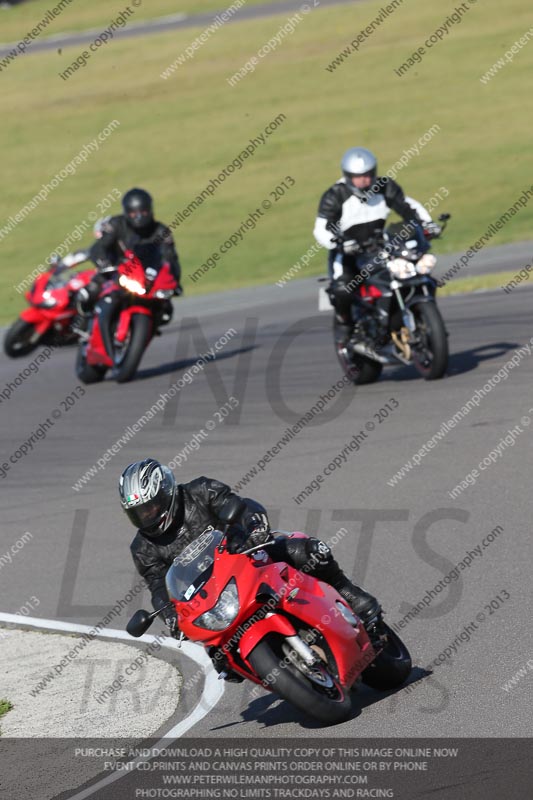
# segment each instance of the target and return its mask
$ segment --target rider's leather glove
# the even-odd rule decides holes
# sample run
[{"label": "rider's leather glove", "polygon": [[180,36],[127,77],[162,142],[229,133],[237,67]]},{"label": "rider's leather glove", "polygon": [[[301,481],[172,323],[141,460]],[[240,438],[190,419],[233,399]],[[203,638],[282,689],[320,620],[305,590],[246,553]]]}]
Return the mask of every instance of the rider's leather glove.
[{"label": "rider's leather glove", "polygon": [[174,609],[169,608],[163,612],[164,621],[169,631],[169,635],[174,638],[179,638],[179,630],[177,617],[176,613]]},{"label": "rider's leather glove", "polygon": [[360,249],[358,242],[355,240],[347,240],[342,243],[343,253],[351,255],[356,254]]},{"label": "rider's leather glove", "polygon": [[227,539],[227,551],[231,554],[237,554],[245,550],[250,546],[247,534],[244,531],[240,526],[234,525],[229,528],[226,535]]},{"label": "rider's leather glove", "polygon": [[248,523],[248,539],[249,547],[254,547],[258,545],[264,544],[271,540],[271,530],[267,516],[263,513],[254,513],[251,517]]},{"label": "rider's leather glove", "polygon": [[442,227],[438,223],[434,222],[424,223],[424,232],[434,238],[438,237],[442,231]]},{"label": "rider's leather glove", "polygon": [[183,293],[183,289],[179,284],[174,290],[173,295],[177,297],[181,296]]}]

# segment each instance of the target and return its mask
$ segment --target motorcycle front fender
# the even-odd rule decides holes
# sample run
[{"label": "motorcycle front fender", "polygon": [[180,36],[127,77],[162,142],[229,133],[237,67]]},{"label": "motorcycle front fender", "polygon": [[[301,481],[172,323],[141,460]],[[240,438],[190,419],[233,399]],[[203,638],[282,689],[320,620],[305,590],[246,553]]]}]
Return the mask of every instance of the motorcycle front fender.
[{"label": "motorcycle front fender", "polygon": [[113,361],[107,353],[98,316],[95,316],[92,322],[90,336],[87,345],[86,353],[87,363],[94,366],[113,366]]},{"label": "motorcycle front fender", "polygon": [[[406,308],[409,308],[418,303],[436,302],[436,293],[437,285],[435,280],[431,278],[426,278],[423,283],[421,283],[416,287],[417,291],[409,299],[404,301]],[[422,286],[427,287],[429,294],[424,293],[422,290]]]},{"label": "motorcycle front fender", "polygon": [[44,335],[52,326],[53,322],[53,319],[46,315],[39,309],[31,307],[22,311],[20,315],[21,319],[35,327],[35,332],[40,336]]},{"label": "motorcycle front fender", "polygon": [[115,335],[117,342],[123,342],[126,338],[127,334],[131,325],[131,319],[134,314],[142,314],[146,316],[152,317],[152,313],[150,309],[139,305],[133,305],[125,308],[121,311]]},{"label": "motorcycle front fender", "polygon": [[273,614],[263,619],[258,621],[244,633],[239,642],[239,651],[242,658],[247,659],[250,653],[264,637],[272,633],[277,633],[283,636],[287,637],[296,635],[296,631],[290,621],[284,617],[277,614]]}]

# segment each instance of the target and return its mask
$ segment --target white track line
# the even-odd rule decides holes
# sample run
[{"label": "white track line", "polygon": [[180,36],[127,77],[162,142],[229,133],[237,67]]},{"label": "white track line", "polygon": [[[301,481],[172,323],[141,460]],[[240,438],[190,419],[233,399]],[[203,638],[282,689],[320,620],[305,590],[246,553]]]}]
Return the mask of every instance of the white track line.
[{"label": "white track line", "polygon": [[[187,642],[183,642],[179,651],[194,661],[201,667],[205,677],[204,688],[199,702],[188,716],[169,730],[154,746],[147,757],[137,758],[128,763],[133,765],[118,772],[112,772],[104,778],[81,792],[71,796],[69,800],[83,800],[91,796],[98,790],[131,773],[140,763],[144,763],[159,755],[159,751],[179,738],[211,711],[224,694],[224,686],[213,668],[211,661],[203,647]],[[0,612],[0,622],[10,623],[23,627],[60,631],[68,633],[89,633],[94,629],[90,626],[47,619],[35,618]],[[95,634],[95,638],[123,640],[133,643],[133,639],[126,631],[115,629],[107,629]],[[170,637],[161,643],[162,647],[174,650],[178,648],[178,642]],[[135,641],[150,643],[154,642],[156,637],[149,635],[144,635]]]},{"label": "white track line", "polygon": [[[189,15],[184,13],[177,13],[171,15],[163,16],[152,19],[142,20],[130,23],[125,26],[129,31],[140,27],[149,28],[172,22],[181,22],[187,19]],[[57,42],[74,37],[83,37],[95,34],[99,35],[107,29],[85,29],[77,31],[69,31],[59,34],[43,37],[42,42]],[[17,45],[16,41],[15,42],[0,43],[0,50],[13,48]],[[120,39],[120,33],[123,29],[115,31]]]}]

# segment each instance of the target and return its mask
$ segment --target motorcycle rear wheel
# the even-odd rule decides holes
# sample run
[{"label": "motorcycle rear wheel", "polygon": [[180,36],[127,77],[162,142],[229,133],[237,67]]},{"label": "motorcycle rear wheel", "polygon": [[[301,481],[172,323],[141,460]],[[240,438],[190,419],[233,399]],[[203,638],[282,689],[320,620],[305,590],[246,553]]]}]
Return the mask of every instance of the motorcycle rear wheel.
[{"label": "motorcycle rear wheel", "polygon": [[394,631],[381,620],[378,624],[380,633],[387,635],[387,641],[384,648],[370,665],[361,674],[363,683],[372,688],[383,691],[387,691],[395,689],[402,685],[409,676],[412,666],[411,658],[408,649]]},{"label": "motorcycle rear wheel", "polygon": [[347,347],[340,342],[337,337],[337,322],[334,317],[334,340],[337,357],[343,371],[348,378],[356,385],[363,385],[372,383],[378,380],[381,374],[383,366],[381,363],[372,360],[361,355],[351,355]]},{"label": "motorcycle rear wheel", "polygon": [[282,648],[284,638],[274,634],[269,634],[259,642],[249,655],[248,659],[258,677],[265,681],[273,691],[300,711],[318,721],[327,724],[336,724],[348,719],[352,710],[352,700],[348,691],[344,689],[324,667],[324,672],[331,680],[332,687],[328,689],[320,686],[309,678],[292,663],[287,666]]},{"label": "motorcycle rear wheel", "polygon": [[35,336],[35,326],[31,323],[19,318],[11,325],[6,334],[4,340],[4,350],[7,356],[11,358],[16,358],[25,356],[35,350],[41,341],[41,337]]}]

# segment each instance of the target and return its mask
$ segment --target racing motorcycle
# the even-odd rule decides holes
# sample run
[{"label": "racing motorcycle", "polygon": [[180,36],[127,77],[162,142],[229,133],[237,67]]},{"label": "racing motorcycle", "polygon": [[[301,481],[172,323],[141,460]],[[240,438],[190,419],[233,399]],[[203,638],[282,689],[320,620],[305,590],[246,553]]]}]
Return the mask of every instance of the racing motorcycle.
[{"label": "racing motorcycle", "polygon": [[159,334],[159,328],[171,320],[172,307],[169,301],[177,287],[177,282],[171,272],[169,264],[162,262],[159,248],[155,243],[135,245],[134,250],[124,250],[124,259],[117,269],[116,276],[104,283],[86,336],[79,346],[76,364],[76,374],[83,383],[88,384],[102,381],[110,368],[113,376],[120,384],[133,379],[143,354],[153,336]]},{"label": "racing motorcycle", "polygon": [[[273,562],[268,553],[269,543],[256,546],[237,554],[228,553],[226,535],[218,530],[207,530],[185,548],[173,562],[166,576],[166,585],[170,601],[163,609],[150,613],[141,609],[133,615],[126,628],[129,634],[136,637],[143,635],[157,616],[168,607],[175,607],[181,637],[203,644],[212,659],[217,652],[225,672],[232,671],[278,695],[306,714],[323,723],[338,723],[347,718],[352,710],[351,689],[361,682],[380,690],[391,690],[402,684],[410,674],[411,660],[408,651],[397,635],[378,617],[368,632],[339,593],[329,585],[293,568],[284,562]],[[302,532],[288,535],[303,537]]]},{"label": "racing motorcycle", "polygon": [[[397,364],[413,365],[425,380],[441,379],[446,371],[448,363],[447,331],[436,303],[437,282],[430,274],[436,263],[435,257],[428,252],[430,240],[440,237],[451,215],[443,214],[438,217],[439,224],[423,229],[424,242],[414,238],[406,240],[403,225],[390,226],[381,237],[365,243],[365,250],[369,244],[374,251],[367,266],[352,280],[352,318],[354,326],[352,338],[345,344],[337,332],[338,321],[334,319],[334,334],[337,357],[345,374],[355,383],[360,385],[377,381],[384,365]],[[326,290],[327,295],[331,293],[331,284]]]},{"label": "racing motorcycle", "polygon": [[57,259],[49,269],[38,276],[29,290],[24,295],[30,306],[22,311],[19,317],[8,330],[4,339],[4,351],[11,358],[21,357],[30,353],[40,344],[59,343],[67,344],[77,341],[75,295],[80,289],[88,284],[95,273],[94,268],[73,273],[68,271],[87,259],[84,254],[68,256],[63,260]]}]

